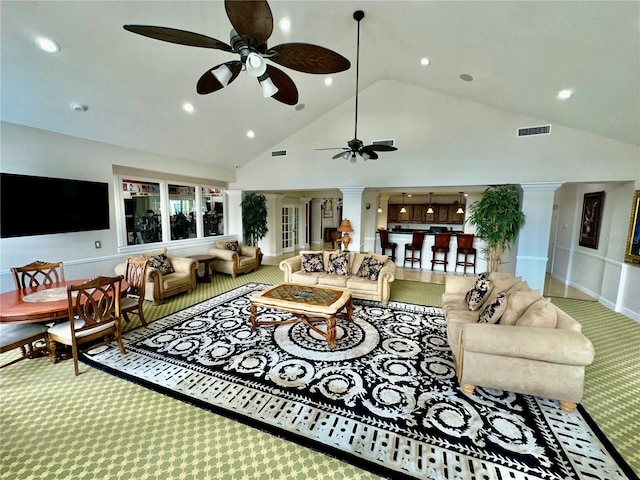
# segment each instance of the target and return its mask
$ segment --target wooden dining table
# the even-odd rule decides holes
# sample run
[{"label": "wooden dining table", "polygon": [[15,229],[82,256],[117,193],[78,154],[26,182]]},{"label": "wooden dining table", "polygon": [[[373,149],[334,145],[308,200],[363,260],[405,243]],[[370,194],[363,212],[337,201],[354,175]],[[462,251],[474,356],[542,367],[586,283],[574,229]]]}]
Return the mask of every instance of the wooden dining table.
[{"label": "wooden dining table", "polygon": [[[89,279],[77,279],[58,282],[52,284],[13,290],[0,294],[0,323],[41,323],[60,320],[68,317],[67,286],[81,284]],[[124,279],[121,284],[122,293],[127,291],[129,285]]]}]

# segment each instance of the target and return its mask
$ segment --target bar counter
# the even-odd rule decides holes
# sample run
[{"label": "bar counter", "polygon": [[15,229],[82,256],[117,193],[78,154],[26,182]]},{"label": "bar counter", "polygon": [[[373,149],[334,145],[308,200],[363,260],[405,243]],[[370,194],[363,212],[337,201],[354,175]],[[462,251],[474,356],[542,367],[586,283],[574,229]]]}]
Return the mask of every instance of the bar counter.
[{"label": "bar counter", "polygon": [[[407,229],[389,230],[389,243],[397,243],[395,265],[403,268],[404,258],[405,244],[410,244],[412,238],[413,230]],[[432,255],[431,248],[434,244],[435,240],[435,233],[426,233],[422,251],[422,269],[430,270]],[[447,272],[451,273],[455,272],[457,242],[456,237],[456,233],[464,233],[461,231],[450,231],[451,235],[450,248],[447,259]],[[475,237],[473,246],[477,249],[476,264],[476,274],[487,270],[486,260],[482,256],[481,251],[484,246],[484,241]],[[376,233],[375,248],[375,252],[381,253],[380,236]],[[444,271],[443,265],[435,265],[434,271]],[[473,274],[473,268],[467,267],[467,274]],[[458,273],[463,273],[463,267],[458,267]],[[411,262],[407,262],[406,268],[410,268]],[[391,253],[388,249],[385,253],[390,256]],[[418,264],[414,264],[414,268],[419,268]],[[442,254],[438,254],[438,258],[442,258]]]}]

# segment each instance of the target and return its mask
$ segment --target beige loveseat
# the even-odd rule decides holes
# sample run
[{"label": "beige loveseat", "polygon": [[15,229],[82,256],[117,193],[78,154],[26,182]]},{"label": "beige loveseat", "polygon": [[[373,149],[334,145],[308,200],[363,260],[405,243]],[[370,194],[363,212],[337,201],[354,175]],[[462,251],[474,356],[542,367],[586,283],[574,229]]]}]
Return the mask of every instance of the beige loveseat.
[{"label": "beige loveseat", "polygon": [[[147,279],[145,287],[145,299],[153,301],[156,305],[161,303],[167,297],[180,293],[190,291],[196,287],[196,277],[197,261],[193,259],[181,257],[173,257],[167,256],[167,249],[163,248],[158,250],[150,252],[146,252],[141,255],[150,259],[147,269]],[[126,263],[122,263],[115,267],[115,274],[125,276]],[[165,273],[167,266],[167,262],[173,272],[169,273]],[[166,263],[161,264],[164,259],[163,254],[166,258]]]},{"label": "beige loveseat", "polygon": [[[209,254],[215,256],[213,263],[216,272],[230,274],[234,279],[237,274],[250,272],[259,268],[261,251],[259,247],[238,245],[237,241],[216,241],[213,248],[209,249]],[[231,245],[238,250],[231,250],[228,248]]]},{"label": "beige loveseat", "polygon": [[[396,266],[387,256],[373,253],[367,253],[347,252],[348,261],[345,274],[329,273],[331,256],[341,254],[340,250],[333,251],[302,251],[299,255],[282,261],[279,266],[284,273],[284,282],[346,288],[350,290],[354,298],[380,301],[384,307],[388,304],[390,293],[390,283],[394,281]],[[303,268],[303,256],[318,255],[322,255],[322,271],[306,272]],[[376,275],[375,269],[361,268],[366,258],[368,257],[381,265]]]},{"label": "beige loveseat", "polygon": [[[583,397],[585,367],[592,363],[594,356],[593,344],[581,332],[581,324],[532,289],[517,276],[492,272],[487,279],[491,286],[484,299],[478,299],[477,290],[474,295],[466,295],[473,289],[478,277],[447,276],[442,301],[447,327],[447,335],[454,359],[458,379],[462,389],[466,394],[471,395],[476,385],[559,400],[563,411],[572,412]],[[468,299],[476,310],[471,312]]]}]

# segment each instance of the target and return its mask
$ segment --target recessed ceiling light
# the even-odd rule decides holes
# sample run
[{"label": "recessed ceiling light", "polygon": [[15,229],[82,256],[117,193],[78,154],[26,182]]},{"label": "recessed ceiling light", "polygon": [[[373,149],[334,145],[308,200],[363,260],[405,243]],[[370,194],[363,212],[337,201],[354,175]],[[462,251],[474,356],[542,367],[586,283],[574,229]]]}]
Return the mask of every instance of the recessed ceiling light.
[{"label": "recessed ceiling light", "polygon": [[431,63],[429,59],[425,57],[423,57],[420,61],[420,62],[422,66],[427,66]]},{"label": "recessed ceiling light", "polygon": [[251,130],[246,132],[248,133],[246,134],[248,138],[254,138],[255,136],[255,132]]},{"label": "recessed ceiling light", "polygon": [[473,77],[469,74],[464,73],[460,75],[459,78],[464,81],[469,82],[473,81]]},{"label": "recessed ceiling light", "polygon": [[187,102],[182,105],[183,110],[189,113],[193,113],[195,109],[193,104]]},{"label": "recessed ceiling light", "polygon": [[563,90],[562,90],[557,93],[557,98],[562,100],[570,98],[572,96],[573,92],[571,89],[565,89]]},{"label": "recessed ceiling light", "polygon": [[326,77],[324,81],[325,85],[328,86],[332,85],[333,81],[332,77]]},{"label": "recessed ceiling light", "polygon": [[279,22],[279,26],[282,32],[289,32],[291,27],[291,21],[289,17],[283,17]]},{"label": "recessed ceiling light", "polygon": [[60,45],[56,42],[48,38],[44,37],[37,37],[35,41],[38,47],[42,50],[51,53],[58,53],[61,49]]}]

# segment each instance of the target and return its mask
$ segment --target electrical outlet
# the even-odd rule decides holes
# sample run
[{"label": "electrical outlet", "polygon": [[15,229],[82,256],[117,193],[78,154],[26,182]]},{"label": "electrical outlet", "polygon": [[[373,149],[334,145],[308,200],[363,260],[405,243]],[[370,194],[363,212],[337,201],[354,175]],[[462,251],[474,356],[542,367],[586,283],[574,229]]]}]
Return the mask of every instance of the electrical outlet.
[{"label": "electrical outlet", "polygon": [[95,248],[97,249],[101,248],[101,241],[95,241]]}]

